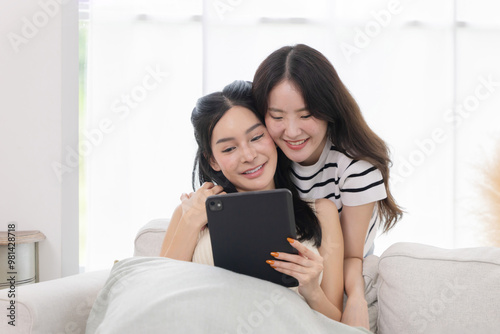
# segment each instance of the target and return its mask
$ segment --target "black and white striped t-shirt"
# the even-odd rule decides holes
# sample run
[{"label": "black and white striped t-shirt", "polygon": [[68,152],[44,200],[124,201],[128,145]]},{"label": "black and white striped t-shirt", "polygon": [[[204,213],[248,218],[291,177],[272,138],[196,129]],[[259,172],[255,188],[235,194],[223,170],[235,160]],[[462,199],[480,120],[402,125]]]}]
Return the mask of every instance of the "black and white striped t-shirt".
[{"label": "black and white striped t-shirt", "polygon": [[[301,197],[310,199],[327,198],[333,201],[337,207],[340,216],[342,212],[343,205],[352,206],[357,206],[381,200],[387,197],[382,175],[378,169],[368,162],[363,160],[355,160],[351,159],[336,149],[329,140],[328,140],[317,163],[310,166],[303,166],[293,162],[292,171],[292,180],[296,186]],[[364,252],[365,257],[373,245],[379,224],[379,219],[377,214],[378,208],[376,203],[369,225],[365,241]]]}]

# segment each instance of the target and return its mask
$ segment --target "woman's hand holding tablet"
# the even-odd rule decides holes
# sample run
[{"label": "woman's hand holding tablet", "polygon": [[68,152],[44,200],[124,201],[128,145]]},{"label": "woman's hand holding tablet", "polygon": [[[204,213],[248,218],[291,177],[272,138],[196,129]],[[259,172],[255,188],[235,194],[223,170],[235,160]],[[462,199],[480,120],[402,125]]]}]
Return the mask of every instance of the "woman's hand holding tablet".
[{"label": "woman's hand holding tablet", "polygon": [[314,299],[314,294],[321,292],[320,280],[319,278],[323,271],[323,257],[320,255],[313,252],[297,240],[291,238],[287,238],[288,242],[298,251],[298,255],[281,252],[271,252],[271,255],[276,259],[265,261],[275,270],[293,277],[297,279],[299,283],[298,292],[307,299]]}]

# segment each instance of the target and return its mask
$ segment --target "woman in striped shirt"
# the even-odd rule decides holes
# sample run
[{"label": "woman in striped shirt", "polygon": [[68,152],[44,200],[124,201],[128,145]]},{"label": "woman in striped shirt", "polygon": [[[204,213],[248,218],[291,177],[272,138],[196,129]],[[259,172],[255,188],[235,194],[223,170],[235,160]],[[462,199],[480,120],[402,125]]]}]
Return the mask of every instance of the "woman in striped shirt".
[{"label": "woman in striped shirt", "polygon": [[389,169],[390,161],[387,145],[367,125],[357,104],[340,79],[331,63],[318,51],[308,46],[299,44],[295,46],[281,48],[269,55],[260,65],[253,79],[253,92],[258,110],[263,116],[269,132],[278,146],[293,163],[291,170],[293,182],[303,198],[328,198],[337,205],[344,238],[344,273],[345,291],[348,297],[341,321],[353,326],[369,328],[367,304],[364,295],[364,281],[362,275],[362,259],[372,253],[378,226],[382,220],[385,233],[402,217],[402,211],[395,202],[389,190]]}]

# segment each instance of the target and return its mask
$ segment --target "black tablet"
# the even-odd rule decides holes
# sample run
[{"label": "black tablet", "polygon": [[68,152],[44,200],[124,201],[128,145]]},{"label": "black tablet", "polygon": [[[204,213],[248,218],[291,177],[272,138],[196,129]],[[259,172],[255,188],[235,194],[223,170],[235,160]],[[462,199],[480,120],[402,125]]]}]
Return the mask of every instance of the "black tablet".
[{"label": "black tablet", "polygon": [[281,273],[272,268],[265,261],[273,258],[269,253],[274,252],[284,252],[298,254],[297,250],[290,245],[286,239],[287,237],[296,238],[296,230],[291,192],[286,189],[275,189],[277,190],[246,192],[211,196],[206,199],[206,207],[214,261],[215,266],[269,281],[288,287],[298,286],[298,281],[293,277]]}]

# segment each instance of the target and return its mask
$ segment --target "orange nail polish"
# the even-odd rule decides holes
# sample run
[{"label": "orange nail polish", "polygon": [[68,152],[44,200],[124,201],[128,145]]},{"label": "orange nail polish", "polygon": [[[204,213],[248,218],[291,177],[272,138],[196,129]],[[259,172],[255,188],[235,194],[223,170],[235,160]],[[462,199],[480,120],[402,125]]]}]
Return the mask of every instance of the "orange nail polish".
[{"label": "orange nail polish", "polygon": [[272,260],[266,260],[266,263],[272,265],[274,264],[274,261]]},{"label": "orange nail polish", "polygon": [[275,252],[271,252],[270,254],[274,257],[278,257],[279,255],[279,253]]},{"label": "orange nail polish", "polygon": [[294,239],[290,238],[287,238],[287,241],[290,243],[294,243]]}]

